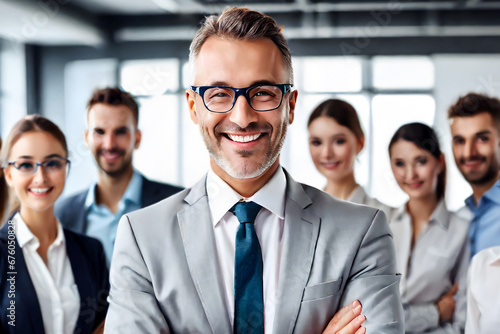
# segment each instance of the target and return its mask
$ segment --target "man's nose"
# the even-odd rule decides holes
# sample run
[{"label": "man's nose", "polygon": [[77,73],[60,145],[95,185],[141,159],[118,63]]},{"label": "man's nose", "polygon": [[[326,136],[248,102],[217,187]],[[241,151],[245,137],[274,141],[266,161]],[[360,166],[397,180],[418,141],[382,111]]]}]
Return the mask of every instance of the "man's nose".
[{"label": "man's nose", "polygon": [[464,157],[466,158],[470,158],[476,155],[477,153],[477,151],[473,141],[469,140],[464,142]]},{"label": "man's nose", "polygon": [[248,102],[244,96],[239,96],[235,102],[233,109],[230,111],[229,120],[237,125],[242,128],[246,128],[249,124],[258,120],[258,112],[251,107]]},{"label": "man's nose", "polygon": [[114,147],[115,145],[116,140],[114,134],[110,133],[112,134],[106,134],[103,139],[103,147],[106,149],[110,149]]}]

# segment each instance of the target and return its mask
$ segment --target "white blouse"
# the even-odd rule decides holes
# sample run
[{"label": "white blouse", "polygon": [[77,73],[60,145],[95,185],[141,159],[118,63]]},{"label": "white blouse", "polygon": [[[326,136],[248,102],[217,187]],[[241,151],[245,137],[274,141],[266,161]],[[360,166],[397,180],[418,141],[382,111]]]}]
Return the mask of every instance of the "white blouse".
[{"label": "white blouse", "polygon": [[13,219],[15,223],[17,240],[22,250],[30,277],[36,292],[44,325],[45,332],[53,334],[66,334],[73,333],[78,319],[80,307],[80,298],[77,286],[74,281],[74,278],[70,262],[66,252],[64,233],[61,225],[58,221],[58,233],[56,239],[49,247],[47,253],[48,264],[46,265],[40,256],[37,251],[40,245],[39,240],[33,234],[21,217],[18,212]]},{"label": "white blouse", "polygon": [[[469,223],[455,214],[447,210],[445,203],[441,200],[432,215],[429,221],[420,233],[412,250],[411,248],[413,231],[411,218],[406,209],[406,204],[395,212],[390,223],[394,239],[397,261],[397,271],[401,274],[400,289],[405,317],[405,326],[406,332],[417,333],[462,333],[465,326],[466,308],[466,279],[469,256],[467,235]],[[452,321],[439,323],[439,314],[436,303],[457,281],[459,285],[459,289],[455,296],[455,311]]]},{"label": "white blouse", "polygon": [[500,295],[499,291],[500,273],[500,245],[482,250],[473,257],[470,266],[468,274],[468,289],[466,334],[497,334],[500,330]]}]

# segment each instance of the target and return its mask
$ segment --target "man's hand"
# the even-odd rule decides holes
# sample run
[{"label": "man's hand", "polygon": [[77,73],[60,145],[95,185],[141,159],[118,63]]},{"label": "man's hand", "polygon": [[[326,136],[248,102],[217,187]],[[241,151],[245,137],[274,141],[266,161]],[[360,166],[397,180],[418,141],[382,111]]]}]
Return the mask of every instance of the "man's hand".
[{"label": "man's hand", "polygon": [[337,312],[329,323],[323,334],[363,334],[366,332],[366,328],[360,325],[365,321],[365,317],[361,313],[362,307],[359,301],[355,301],[345,306]]},{"label": "man's hand", "polygon": [[450,321],[453,316],[455,308],[455,303],[454,296],[458,290],[458,283],[455,283],[445,295],[441,297],[437,303],[437,308],[439,312],[439,322],[446,321]]}]

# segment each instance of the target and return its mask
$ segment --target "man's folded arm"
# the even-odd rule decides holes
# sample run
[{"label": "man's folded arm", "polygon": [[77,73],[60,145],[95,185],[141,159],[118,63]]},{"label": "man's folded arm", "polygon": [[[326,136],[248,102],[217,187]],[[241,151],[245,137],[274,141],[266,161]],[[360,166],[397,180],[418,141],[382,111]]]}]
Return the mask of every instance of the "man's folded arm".
[{"label": "man's folded arm", "polygon": [[379,209],[364,236],[350,272],[350,276],[341,300],[341,305],[346,305],[354,300],[359,300],[362,305],[362,314],[367,318],[363,325],[368,333],[404,333],[404,317],[399,290],[400,276],[396,274],[396,264],[395,251],[392,236],[385,214]]},{"label": "man's folded arm", "polygon": [[148,333],[157,333],[166,334],[170,333],[167,322],[159,306],[154,293],[149,272],[146,266],[129,220],[128,216],[124,215],[121,219],[118,227],[113,256],[111,263],[110,277],[111,289],[109,297],[110,304],[105,323],[105,334]]}]

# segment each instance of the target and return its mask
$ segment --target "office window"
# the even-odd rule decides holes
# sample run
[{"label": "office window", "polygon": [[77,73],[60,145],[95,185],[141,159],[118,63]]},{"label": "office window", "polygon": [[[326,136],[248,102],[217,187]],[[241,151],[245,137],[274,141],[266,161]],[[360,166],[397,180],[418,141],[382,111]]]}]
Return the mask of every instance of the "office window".
[{"label": "office window", "polygon": [[178,111],[180,107],[177,95],[172,94],[159,96],[143,97],[138,99],[140,106],[140,115],[139,128],[142,132],[142,140],[140,146],[134,154],[134,166],[139,170],[150,178],[160,181],[174,184],[178,184],[179,178],[178,172],[179,150],[178,140],[179,138],[179,115]]},{"label": "office window", "polygon": [[372,61],[373,73],[372,77],[373,81],[373,87],[378,90],[402,90],[415,89],[419,90],[426,89],[432,89],[434,86],[434,66],[432,60],[428,57],[419,57],[415,56],[401,57],[386,57],[381,56],[374,57]]},{"label": "office window", "polygon": [[[360,58],[354,57],[302,57],[294,60],[295,71],[298,75],[295,81],[302,88],[304,92],[313,92],[317,93],[326,92],[359,92],[362,88],[362,62]],[[299,66],[303,68],[298,69]]]},{"label": "office window", "polygon": [[120,72],[120,82],[123,89],[135,95],[142,96],[149,96],[160,95],[169,92],[177,92],[179,89],[179,69],[180,63],[179,59],[159,59],[157,60],[140,60],[126,61],[122,62]]}]

